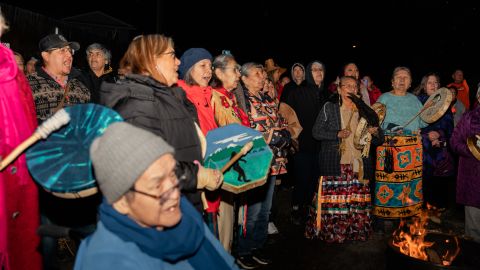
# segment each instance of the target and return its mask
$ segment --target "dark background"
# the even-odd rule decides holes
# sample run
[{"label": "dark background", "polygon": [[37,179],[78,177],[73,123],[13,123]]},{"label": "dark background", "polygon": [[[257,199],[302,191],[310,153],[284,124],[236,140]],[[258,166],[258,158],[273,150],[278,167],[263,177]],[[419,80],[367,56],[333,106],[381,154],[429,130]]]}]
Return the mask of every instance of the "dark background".
[{"label": "dark background", "polygon": [[[454,69],[463,69],[471,89],[475,92],[480,76],[476,63],[480,53],[476,42],[480,16],[479,3],[472,1],[418,0],[352,1],[332,1],[298,0],[283,2],[270,0],[216,1],[157,1],[137,0],[112,2],[84,0],[80,1],[37,1],[33,4],[22,1],[2,1],[1,3],[37,12],[57,20],[80,14],[98,10],[132,25],[135,29],[129,32],[128,36],[112,40],[97,38],[97,40],[110,46],[114,54],[113,63],[118,62],[133,36],[158,32],[173,37],[179,58],[183,51],[191,47],[205,47],[214,55],[220,54],[222,49],[230,49],[240,63],[251,61],[263,63],[265,59],[272,57],[278,65],[289,69],[294,62],[300,62],[305,65],[312,60],[320,60],[326,64],[326,84],[331,83],[340,72],[343,65],[349,62],[357,62],[361,75],[370,74],[383,91],[389,90],[391,74],[395,66],[408,66],[413,72],[414,85],[418,84],[423,75],[431,71],[440,73],[442,84],[449,83]],[[66,37],[81,43],[83,50],[90,42],[85,34],[73,33]],[[85,65],[84,50],[76,56],[75,63],[81,67]],[[14,31],[13,27],[10,33],[5,34],[1,41],[8,41]],[[28,58],[32,49],[21,52]]]}]

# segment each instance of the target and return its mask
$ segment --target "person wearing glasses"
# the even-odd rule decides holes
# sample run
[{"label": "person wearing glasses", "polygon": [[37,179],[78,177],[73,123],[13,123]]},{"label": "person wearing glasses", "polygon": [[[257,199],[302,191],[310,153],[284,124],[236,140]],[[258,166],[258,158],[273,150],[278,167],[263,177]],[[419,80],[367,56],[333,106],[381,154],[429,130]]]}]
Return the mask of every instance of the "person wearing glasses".
[{"label": "person wearing glasses", "polygon": [[[212,67],[213,71],[210,86],[213,88],[211,102],[216,123],[220,126],[224,126],[229,124],[236,123],[250,128],[248,116],[240,107],[233,91],[238,87],[240,79],[240,66],[231,54],[223,54],[218,56],[213,60]],[[233,207],[234,201],[234,196],[231,192],[220,191],[221,201],[220,200],[218,222],[219,240],[227,251],[230,251],[233,239],[234,221],[234,211]]]},{"label": "person wearing glasses", "polygon": [[160,137],[150,132],[125,122],[118,122],[110,125],[100,137],[96,138],[90,147],[90,154],[97,182],[103,195],[103,201],[99,208],[99,220],[96,231],[81,243],[74,266],[74,270],[117,269],[238,269],[233,258],[223,248],[208,229],[201,216],[189,202],[181,196],[180,187],[185,180],[176,173],[177,163],[174,157],[174,149]]},{"label": "person wearing glasses", "polygon": [[79,43],[67,41],[62,35],[55,34],[51,34],[46,36],[39,41],[39,49],[41,53],[41,57],[42,65],[36,66],[36,72],[27,76],[29,83],[32,89],[39,124],[51,116],[58,110],[66,106],[82,103],[88,103],[90,100],[90,90],[80,81],[81,73],[77,70],[72,68],[73,60],[73,54],[80,49]]},{"label": "person wearing glasses", "polygon": [[[310,210],[307,222],[305,236],[311,239],[317,238],[329,243],[342,243],[346,241],[367,241],[371,232],[371,201],[369,181],[373,176],[372,164],[369,156],[362,155],[362,151],[354,147],[354,134],[361,117],[366,114],[368,109],[370,115],[375,115],[374,111],[359,98],[359,87],[358,80],[352,76],[344,76],[340,78],[336,97],[325,103],[318,116],[312,130],[313,137],[321,143],[319,155],[320,175],[317,192],[314,197],[314,203]],[[368,131],[372,136],[371,149],[381,143],[383,136],[378,126],[370,125]]]},{"label": "person wearing glasses", "polygon": [[194,105],[188,100],[184,91],[178,87],[172,87],[178,82],[178,72],[180,61],[175,54],[174,43],[171,38],[158,34],[138,36],[132,40],[120,63],[120,67],[126,71],[125,78],[115,83],[103,83],[100,92],[100,103],[115,110],[128,122],[150,131],[166,140],[175,150],[175,157],[179,164],[179,172],[186,175],[187,179],[182,188],[182,192],[196,208],[199,212],[203,212],[203,206],[200,193],[202,189],[217,190],[223,181],[223,174],[218,170],[204,168],[200,163],[203,153],[201,139],[203,135],[198,125],[197,112]]},{"label": "person wearing glasses", "polygon": [[[320,143],[312,137],[312,129],[319,112],[328,98],[330,94],[325,88],[324,81],[326,69],[323,63],[316,60],[308,64],[305,71],[305,80],[299,84],[295,90],[290,93],[286,102],[294,110],[303,129],[298,138],[299,150],[294,156],[294,174],[296,182],[292,196],[292,210],[291,219],[294,224],[298,226],[304,226],[306,219],[309,207],[313,198],[315,187],[318,180],[319,174],[318,152],[320,151]],[[300,81],[301,70],[298,65],[292,69],[297,81]]]},{"label": "person wearing glasses", "polygon": [[[46,36],[39,41],[39,49],[41,53],[41,65],[36,65],[36,72],[27,76],[32,92],[35,105],[37,121],[39,125],[63,107],[90,102],[90,90],[81,81],[81,72],[73,68],[73,54],[80,49],[79,43],[67,41],[62,35],[52,34]],[[39,189],[40,212],[42,225],[48,225],[52,224],[76,229],[87,234],[94,230],[97,219],[97,207],[101,200],[99,194],[75,200],[65,199],[55,196],[43,189]],[[44,236],[42,240],[43,263],[45,269],[58,269],[62,261],[61,257],[70,258],[69,252],[57,243],[65,241],[71,249],[76,244],[69,238],[56,239],[52,237]]]},{"label": "person wearing glasses", "polygon": [[[359,71],[358,67],[355,63],[351,63],[353,62],[345,64],[342,68],[340,77],[341,76],[351,76],[357,79],[358,81],[359,77]],[[328,89],[331,93],[335,93],[337,91],[339,82],[339,77],[337,77],[336,80],[328,85]]]}]

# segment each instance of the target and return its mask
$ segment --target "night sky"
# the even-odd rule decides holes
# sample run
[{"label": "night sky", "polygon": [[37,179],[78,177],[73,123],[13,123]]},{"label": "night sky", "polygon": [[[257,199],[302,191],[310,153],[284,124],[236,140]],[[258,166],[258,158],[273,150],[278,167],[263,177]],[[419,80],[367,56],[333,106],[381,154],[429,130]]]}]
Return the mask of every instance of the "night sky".
[{"label": "night sky", "polygon": [[428,0],[362,1],[334,1],[296,0],[280,5],[278,0],[208,1],[160,1],[132,0],[112,5],[99,1],[84,0],[80,1],[38,1],[34,4],[26,4],[21,1],[1,1],[59,19],[98,10],[133,25],[136,29],[134,34],[161,32],[174,38],[179,58],[183,51],[191,47],[205,47],[215,56],[223,49],[230,49],[239,62],[256,61],[261,63],[272,56],[280,66],[289,68],[295,62],[301,62],[305,65],[312,60],[320,60],[326,64],[328,83],[338,75],[343,65],[349,62],[357,62],[361,74],[370,74],[384,91],[389,90],[389,81],[394,67],[401,65],[410,67],[414,75],[414,84],[418,83],[424,74],[431,71],[439,73],[444,84],[450,82],[453,69],[462,68],[471,87],[479,81],[480,75],[476,63],[480,57],[478,46],[474,41],[480,25],[480,4],[463,1]]}]

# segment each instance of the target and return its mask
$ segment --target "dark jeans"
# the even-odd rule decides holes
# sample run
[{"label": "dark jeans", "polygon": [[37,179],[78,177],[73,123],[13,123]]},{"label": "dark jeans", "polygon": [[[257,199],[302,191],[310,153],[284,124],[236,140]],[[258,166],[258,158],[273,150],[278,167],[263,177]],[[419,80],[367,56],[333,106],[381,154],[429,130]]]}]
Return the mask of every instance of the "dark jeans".
[{"label": "dark jeans", "polygon": [[276,176],[269,176],[267,182],[264,186],[255,188],[246,194],[247,198],[246,198],[248,207],[247,208],[246,233],[245,238],[241,232],[238,237],[238,247],[237,252],[239,256],[251,255],[252,250],[263,248],[268,236],[268,224],[275,184]]},{"label": "dark jeans", "polygon": [[293,193],[292,204],[300,207],[301,209],[304,208],[312,203],[314,193],[318,182],[319,174],[318,153],[301,151],[296,154],[294,158],[296,183]]}]

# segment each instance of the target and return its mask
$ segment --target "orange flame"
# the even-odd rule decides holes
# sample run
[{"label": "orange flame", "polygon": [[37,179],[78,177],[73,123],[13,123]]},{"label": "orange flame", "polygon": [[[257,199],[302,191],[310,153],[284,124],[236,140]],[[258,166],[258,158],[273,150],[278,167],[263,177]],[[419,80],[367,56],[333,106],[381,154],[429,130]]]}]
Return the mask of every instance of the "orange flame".
[{"label": "orange flame", "polygon": [[[408,232],[404,232],[402,229],[406,224],[404,220],[401,221],[398,229],[394,231],[392,244],[397,247],[398,247],[400,252],[408,256],[426,261],[430,261],[427,254],[426,249],[431,247],[436,243],[423,240],[427,234],[427,231],[426,227],[430,211],[437,209],[434,206],[427,204],[428,211],[423,211],[417,216],[412,218],[413,223],[408,228]],[[456,250],[453,252],[447,250],[445,254],[440,256],[442,265],[449,266],[458,254],[460,249],[457,237],[453,237],[456,243]],[[447,244],[450,240],[446,240]]]}]

